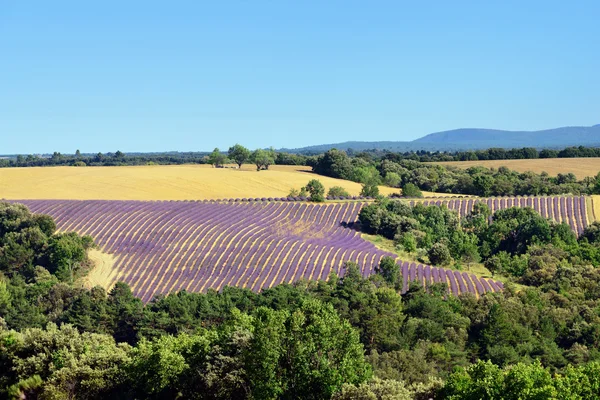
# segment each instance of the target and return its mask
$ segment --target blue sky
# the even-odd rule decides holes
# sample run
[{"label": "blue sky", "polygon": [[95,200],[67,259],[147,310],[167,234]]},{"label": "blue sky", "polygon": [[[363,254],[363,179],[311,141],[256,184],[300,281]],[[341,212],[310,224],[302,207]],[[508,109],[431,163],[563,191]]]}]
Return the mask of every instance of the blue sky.
[{"label": "blue sky", "polygon": [[432,132],[463,127],[527,130],[600,123],[600,2],[594,1],[307,1],[47,1],[0,0],[0,154],[22,153],[124,151],[200,151],[242,143],[249,147],[295,147],[352,140],[411,140]]}]

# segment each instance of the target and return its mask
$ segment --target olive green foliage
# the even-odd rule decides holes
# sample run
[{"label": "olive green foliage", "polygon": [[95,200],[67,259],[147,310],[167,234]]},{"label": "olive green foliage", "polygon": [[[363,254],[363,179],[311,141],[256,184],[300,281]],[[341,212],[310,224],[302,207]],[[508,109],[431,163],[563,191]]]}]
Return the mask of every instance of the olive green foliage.
[{"label": "olive green foliage", "polygon": [[34,328],[25,330],[21,333],[13,331],[0,331],[0,370],[2,374],[0,384],[7,392],[3,393],[15,398],[33,398],[52,399],[56,398],[99,399],[109,397],[118,398],[126,378],[123,367],[129,360],[129,346],[125,344],[117,345],[111,336],[86,332],[80,333],[71,325],[63,325],[59,328],[51,323],[44,329]]},{"label": "olive green foliage", "polygon": [[341,392],[338,393],[331,399],[336,400],[397,400],[432,399],[443,385],[442,381],[438,379],[432,379],[425,383],[419,383],[407,385],[405,382],[390,379],[386,380],[376,378],[371,381],[357,386],[349,384],[344,385]]},{"label": "olive green foliage", "polygon": [[328,189],[327,196],[330,197],[348,197],[350,196],[348,192],[342,187],[338,186],[334,186]]},{"label": "olive green foliage", "polygon": [[[417,198],[423,197],[423,195],[420,189],[414,184],[409,182],[405,184],[402,188],[402,195],[405,197],[419,197]],[[394,173],[389,173],[392,174]]]},{"label": "olive green foliage", "polygon": [[600,399],[600,363],[592,363],[579,367],[568,367],[563,373],[552,376],[551,372],[542,366],[539,361],[529,364],[520,363],[501,369],[490,362],[479,361],[478,363],[454,373],[450,376],[443,391],[443,398],[451,400],[466,399],[515,399]]},{"label": "olive green foliage", "polygon": [[315,202],[321,202],[325,201],[324,195],[325,191],[324,187],[320,181],[315,179],[311,179],[304,188],[310,195],[310,201]]},{"label": "olive green foliage", "polygon": [[215,148],[212,153],[208,156],[208,163],[212,164],[215,168],[219,168],[224,166],[224,165],[228,160],[226,155],[221,152],[218,148]]},{"label": "olive green foliage", "polygon": [[474,259],[478,259],[477,238],[475,234],[462,228],[457,214],[443,206],[427,206],[417,203],[414,207],[402,200],[383,199],[362,208],[359,215],[362,230],[371,234],[379,234],[394,241],[406,251],[415,252],[419,249],[424,249],[430,256],[428,261],[435,264],[448,264],[452,259],[470,261]]},{"label": "olive green foliage", "polygon": [[510,208],[499,210],[492,216],[488,206],[483,203],[477,203],[471,212],[461,221],[456,212],[448,210],[446,206],[425,206],[419,202],[413,206],[401,200],[383,199],[362,208],[359,214],[360,227],[365,233],[378,234],[395,241],[396,245],[409,252],[428,255],[421,260],[436,265],[447,265],[452,263],[467,264],[483,261],[489,272],[520,278],[520,282],[537,286],[548,282],[556,271],[555,265],[562,262],[576,265],[587,262],[595,266],[600,265],[600,235],[597,234],[600,224],[594,223],[587,227],[579,240],[568,225],[545,219],[532,208]]},{"label": "olive green foliage", "polygon": [[428,251],[428,255],[430,263],[434,265],[447,265],[452,261],[452,257],[449,250],[447,245],[442,242],[437,242],[439,243],[434,243]]},{"label": "olive green foliage", "polygon": [[257,171],[263,170],[268,170],[270,165],[272,165],[275,163],[276,155],[273,149],[268,150],[262,149],[257,149],[251,154],[250,159],[257,167]]},{"label": "olive green foliage", "polygon": [[303,187],[299,190],[294,188],[290,189],[290,191],[288,195],[288,197],[308,197],[309,195],[308,191],[307,191],[306,187]]},{"label": "olive green foliage", "polygon": [[401,277],[400,271],[400,267],[394,258],[386,256],[381,259],[379,265],[375,268],[375,272],[379,274],[391,285],[396,285]]},{"label": "olive green foliage", "polygon": [[388,172],[385,176],[383,180],[383,183],[387,186],[393,187],[397,187],[401,184],[402,180],[401,176],[398,173],[394,172]]},{"label": "olive green foliage", "polygon": [[236,144],[228,149],[228,157],[239,166],[240,169],[242,165],[250,160],[250,154],[251,156],[250,150],[239,144]]},{"label": "olive green foliage", "polygon": [[18,274],[30,279],[34,274],[35,266],[43,267],[64,281],[70,281],[75,276],[84,272],[87,261],[87,250],[94,245],[91,237],[82,237],[74,233],[60,234],[55,234],[56,225],[50,216],[33,214],[23,205],[6,203],[0,203],[0,271],[9,277]]},{"label": "olive green foliage", "polygon": [[361,196],[370,197],[375,197],[379,196],[379,191],[378,184],[374,181],[369,181],[365,183],[363,183],[362,188],[360,194]]}]

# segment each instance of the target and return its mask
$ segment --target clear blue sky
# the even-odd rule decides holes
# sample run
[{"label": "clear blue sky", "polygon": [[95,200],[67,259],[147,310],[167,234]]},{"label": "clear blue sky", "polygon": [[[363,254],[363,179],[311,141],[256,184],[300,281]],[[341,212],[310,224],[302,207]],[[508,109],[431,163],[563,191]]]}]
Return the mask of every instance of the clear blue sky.
[{"label": "clear blue sky", "polygon": [[224,149],[237,142],[250,147],[295,147],[352,140],[411,140],[432,132],[463,127],[531,130],[570,125],[600,124],[600,1],[327,1],[72,1],[38,1],[0,0],[0,154],[21,153],[124,151],[211,150],[217,146]]}]

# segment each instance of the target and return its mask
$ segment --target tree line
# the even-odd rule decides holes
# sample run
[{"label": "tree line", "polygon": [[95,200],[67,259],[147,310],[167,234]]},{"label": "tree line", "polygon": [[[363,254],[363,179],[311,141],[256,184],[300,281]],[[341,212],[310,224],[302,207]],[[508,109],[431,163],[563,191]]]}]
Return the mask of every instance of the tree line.
[{"label": "tree line", "polygon": [[258,169],[267,169],[272,164],[285,165],[311,165],[315,157],[277,152],[272,149],[258,149],[252,152],[237,143],[226,152],[222,152],[216,149],[212,152],[135,153],[130,155],[119,151],[112,153],[83,154],[78,150],[73,154],[63,154],[55,151],[51,156],[29,155],[18,155],[14,157],[0,158],[0,168],[19,167],[64,166],[74,166],[78,167],[89,166],[124,166],[157,165],[206,164],[211,164],[218,168],[229,162],[239,164],[251,163],[256,165]]},{"label": "tree line", "polygon": [[393,158],[397,161],[404,159],[408,159],[421,162],[465,161],[494,160],[540,159],[557,158],[579,158],[600,157],[600,147],[573,146],[562,149],[538,149],[529,147],[508,149],[502,148],[492,148],[476,150],[447,152],[437,151],[429,151],[425,150],[402,152],[392,152],[385,150],[380,150],[374,149],[361,152],[356,152],[350,149],[348,151],[348,155],[368,154],[372,157],[379,158]]},{"label": "tree line", "polygon": [[505,167],[490,169],[479,166],[462,169],[446,166],[427,164],[414,160],[398,158],[396,154],[390,153],[381,158],[376,158],[365,152],[352,157],[340,150],[332,149],[317,158],[313,171],[321,175],[350,180],[374,187],[379,184],[400,188],[412,194],[415,188],[425,191],[483,196],[546,195],[569,194],[600,194],[600,173],[595,177],[587,177],[579,181],[573,173],[559,174],[555,177],[544,173],[538,174],[531,172],[518,173]]}]

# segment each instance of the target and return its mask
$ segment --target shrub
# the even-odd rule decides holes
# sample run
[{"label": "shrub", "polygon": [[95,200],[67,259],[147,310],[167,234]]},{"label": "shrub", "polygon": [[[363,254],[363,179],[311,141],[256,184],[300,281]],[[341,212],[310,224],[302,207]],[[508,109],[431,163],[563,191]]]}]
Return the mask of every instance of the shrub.
[{"label": "shrub", "polygon": [[320,181],[312,178],[304,188],[310,195],[310,201],[315,202],[322,202],[325,200],[324,195],[325,190],[324,187]]},{"label": "shrub", "polygon": [[403,196],[408,197],[423,197],[423,195],[420,189],[415,185],[411,183],[406,183],[402,188],[402,192]]},{"label": "shrub", "polygon": [[450,252],[447,245],[439,242],[432,245],[432,246],[428,252],[428,256],[430,261],[433,265],[446,265],[450,263],[452,259]]},{"label": "shrub", "polygon": [[376,183],[372,182],[368,182],[368,183],[363,184],[362,189],[360,195],[366,197],[377,197],[379,194],[379,189]]},{"label": "shrub", "polygon": [[334,186],[329,189],[327,196],[330,197],[350,197],[349,193],[342,187],[340,186]]}]

